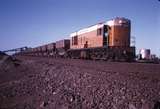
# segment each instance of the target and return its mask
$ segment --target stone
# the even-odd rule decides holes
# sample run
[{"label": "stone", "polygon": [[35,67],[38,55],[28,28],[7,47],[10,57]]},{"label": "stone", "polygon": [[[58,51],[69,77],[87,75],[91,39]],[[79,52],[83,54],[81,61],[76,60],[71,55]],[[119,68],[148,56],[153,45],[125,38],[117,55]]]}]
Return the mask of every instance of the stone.
[{"label": "stone", "polygon": [[48,103],[43,101],[40,105],[41,108],[45,107],[49,104]]},{"label": "stone", "polygon": [[129,104],[129,109],[137,109],[133,104]]}]

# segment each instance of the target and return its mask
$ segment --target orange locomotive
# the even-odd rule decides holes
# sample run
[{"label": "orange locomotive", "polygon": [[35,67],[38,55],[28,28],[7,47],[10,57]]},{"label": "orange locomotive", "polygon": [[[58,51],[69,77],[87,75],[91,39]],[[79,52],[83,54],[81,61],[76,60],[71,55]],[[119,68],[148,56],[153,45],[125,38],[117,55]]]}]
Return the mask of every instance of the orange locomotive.
[{"label": "orange locomotive", "polygon": [[107,60],[110,59],[118,61],[126,60],[125,61],[133,60],[135,56],[135,47],[130,47],[130,38],[131,24],[130,20],[129,20],[125,18],[120,18],[118,17],[112,20],[88,27],[73,33],[69,36],[71,37],[70,43],[71,41],[70,48],[72,48],[68,51],[68,55],[73,58],[80,58],[103,59]]}]

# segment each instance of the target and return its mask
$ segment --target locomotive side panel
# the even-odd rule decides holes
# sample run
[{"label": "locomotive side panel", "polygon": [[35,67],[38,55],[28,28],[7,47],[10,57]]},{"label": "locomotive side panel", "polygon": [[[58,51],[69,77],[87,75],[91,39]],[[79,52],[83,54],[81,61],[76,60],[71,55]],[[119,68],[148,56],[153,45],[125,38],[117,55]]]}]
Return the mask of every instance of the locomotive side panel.
[{"label": "locomotive side panel", "polygon": [[87,48],[98,47],[102,47],[103,45],[103,28],[104,24],[98,24],[93,26],[92,26],[81,30],[77,32],[73,33],[69,36],[71,36],[71,49],[78,49]]},{"label": "locomotive side panel", "polygon": [[[71,49],[78,49],[83,48],[98,47],[102,47],[103,45],[103,37],[101,35],[97,35],[97,30],[93,31],[88,33],[86,33],[76,36],[74,36],[78,38],[76,39],[73,37],[72,36],[71,43]],[[73,43],[76,42],[78,43]],[[78,41],[75,41],[76,40]]]}]

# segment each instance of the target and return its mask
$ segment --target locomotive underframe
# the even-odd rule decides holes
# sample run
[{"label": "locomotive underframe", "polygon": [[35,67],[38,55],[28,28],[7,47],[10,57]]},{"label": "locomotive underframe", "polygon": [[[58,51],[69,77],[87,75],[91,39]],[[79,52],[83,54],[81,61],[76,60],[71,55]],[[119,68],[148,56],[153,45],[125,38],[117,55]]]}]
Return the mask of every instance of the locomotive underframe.
[{"label": "locomotive underframe", "polygon": [[135,55],[135,47],[95,47],[97,48],[93,48],[77,49],[71,49],[67,51],[67,54],[69,58],[85,59],[100,60],[115,61],[134,61]]}]

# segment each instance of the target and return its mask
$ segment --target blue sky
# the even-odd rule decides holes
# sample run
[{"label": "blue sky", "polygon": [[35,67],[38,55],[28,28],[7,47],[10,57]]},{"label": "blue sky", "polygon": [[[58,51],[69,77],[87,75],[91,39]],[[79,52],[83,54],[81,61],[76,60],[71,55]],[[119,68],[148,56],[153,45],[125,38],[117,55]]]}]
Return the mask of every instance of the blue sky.
[{"label": "blue sky", "polygon": [[99,22],[106,21],[118,16],[129,18],[132,22],[132,30],[131,34],[136,37],[136,44],[137,50],[141,48],[150,48],[152,53],[156,53],[159,57],[160,53],[160,2],[157,0],[0,0],[0,50],[3,50],[25,46],[33,47],[52,42],[65,38],[69,38],[69,34],[82,28],[95,24]]}]

